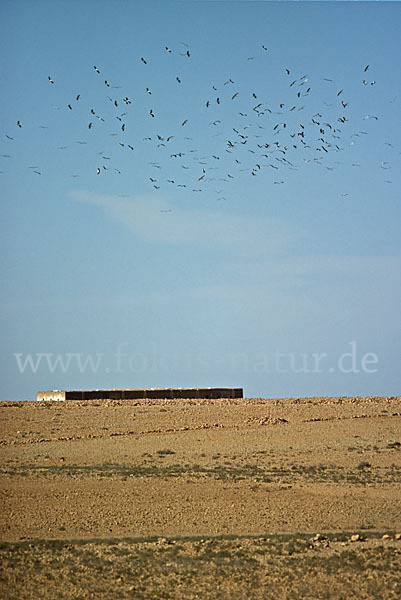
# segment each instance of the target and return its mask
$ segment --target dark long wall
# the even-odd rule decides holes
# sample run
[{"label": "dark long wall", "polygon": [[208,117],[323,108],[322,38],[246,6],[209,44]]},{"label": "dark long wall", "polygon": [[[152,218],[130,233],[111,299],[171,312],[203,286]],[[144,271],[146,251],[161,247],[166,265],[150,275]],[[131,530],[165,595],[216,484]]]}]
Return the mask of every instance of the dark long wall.
[{"label": "dark long wall", "polygon": [[179,388],[177,389],[133,389],[111,390],[78,390],[65,392],[65,400],[116,399],[154,399],[195,398],[243,398],[243,388],[191,388],[185,389]]}]

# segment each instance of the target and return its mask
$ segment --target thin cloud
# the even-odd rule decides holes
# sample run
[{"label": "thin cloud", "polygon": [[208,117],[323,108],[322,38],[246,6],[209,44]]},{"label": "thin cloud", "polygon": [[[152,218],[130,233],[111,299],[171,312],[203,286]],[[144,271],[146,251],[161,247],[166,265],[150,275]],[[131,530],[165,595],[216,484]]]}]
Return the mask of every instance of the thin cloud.
[{"label": "thin cloud", "polygon": [[156,244],[181,245],[195,245],[200,248],[213,246],[227,249],[245,257],[275,255],[287,252],[298,242],[305,237],[305,232],[298,227],[279,219],[225,213],[208,209],[184,209],[176,207],[163,197],[143,196],[122,197],[107,195],[101,195],[83,191],[76,191],[69,194],[73,199],[93,205],[104,210],[113,219],[132,232],[138,240]]}]

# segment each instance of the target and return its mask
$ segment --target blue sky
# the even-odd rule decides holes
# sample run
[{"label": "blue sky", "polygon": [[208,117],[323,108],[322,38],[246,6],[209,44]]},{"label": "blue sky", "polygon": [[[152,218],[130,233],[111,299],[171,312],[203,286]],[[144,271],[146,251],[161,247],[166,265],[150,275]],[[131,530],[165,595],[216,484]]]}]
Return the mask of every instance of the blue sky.
[{"label": "blue sky", "polygon": [[0,162],[3,216],[1,399],[32,399],[39,389],[128,387],[243,386],[246,396],[362,395],[399,393],[400,351],[400,134],[401,76],[400,3],[390,2],[248,2],[3,1],[0,6],[2,71]]}]

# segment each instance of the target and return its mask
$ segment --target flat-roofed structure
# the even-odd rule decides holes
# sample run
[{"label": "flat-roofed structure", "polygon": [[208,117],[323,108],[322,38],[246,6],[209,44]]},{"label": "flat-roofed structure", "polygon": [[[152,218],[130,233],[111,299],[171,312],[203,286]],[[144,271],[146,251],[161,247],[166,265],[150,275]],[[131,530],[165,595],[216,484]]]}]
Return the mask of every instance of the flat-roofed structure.
[{"label": "flat-roofed structure", "polygon": [[243,398],[243,388],[157,388],[137,389],[84,390],[65,390],[37,391],[37,401],[59,401],[78,400],[82,401],[89,400],[116,400],[149,399],[206,399],[229,398]]}]

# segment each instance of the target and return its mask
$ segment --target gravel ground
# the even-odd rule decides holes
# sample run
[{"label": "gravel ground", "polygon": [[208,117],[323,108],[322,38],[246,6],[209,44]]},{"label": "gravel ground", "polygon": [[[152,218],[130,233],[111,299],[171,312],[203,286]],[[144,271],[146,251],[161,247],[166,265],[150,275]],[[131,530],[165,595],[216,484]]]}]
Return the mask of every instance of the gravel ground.
[{"label": "gravel ground", "polygon": [[[69,402],[0,402],[0,488],[2,507],[0,522],[2,569],[0,598],[400,598],[401,543],[397,536],[401,529],[401,398],[360,397],[356,398],[324,398]],[[361,538],[350,542],[352,534]]]}]

